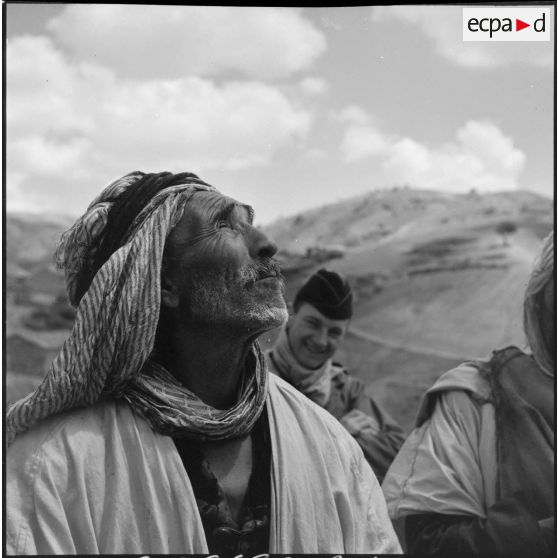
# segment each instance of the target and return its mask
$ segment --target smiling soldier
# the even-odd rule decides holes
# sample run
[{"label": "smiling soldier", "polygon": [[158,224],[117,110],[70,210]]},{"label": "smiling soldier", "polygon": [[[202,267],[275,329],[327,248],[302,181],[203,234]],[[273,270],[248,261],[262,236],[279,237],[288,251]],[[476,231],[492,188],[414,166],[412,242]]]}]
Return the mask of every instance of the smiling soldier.
[{"label": "smiling soldier", "polygon": [[362,382],[348,373],[343,366],[331,361],[346,333],[352,313],[352,292],[345,278],[333,271],[321,269],[310,277],[297,294],[294,301],[294,313],[271,350],[266,353],[270,370],[290,383],[317,404],[331,413],[358,442],[380,483],[404,440],[402,431],[394,421],[373,399],[369,388]]},{"label": "smiling soldier", "polygon": [[111,184],[63,237],[56,254],[65,271],[69,299],[78,309],[73,330],[38,389],[12,406],[7,412],[7,550],[9,554],[318,553],[390,553],[400,551],[379,486],[356,443],[334,419],[276,376],[270,376],[256,340],[260,334],[283,323],[287,317],[280,274],[273,257],[277,247],[253,225],[253,209],[224,196],[192,174],[133,172]]}]

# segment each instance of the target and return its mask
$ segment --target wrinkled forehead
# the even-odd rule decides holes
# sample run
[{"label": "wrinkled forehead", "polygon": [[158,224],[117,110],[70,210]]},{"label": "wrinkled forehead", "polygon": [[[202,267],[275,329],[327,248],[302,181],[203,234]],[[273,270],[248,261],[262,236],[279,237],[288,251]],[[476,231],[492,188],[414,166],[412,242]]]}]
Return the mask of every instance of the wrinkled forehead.
[{"label": "wrinkled forehead", "polygon": [[215,191],[198,191],[193,196],[185,210],[193,213],[197,213],[201,218],[206,218],[211,220],[217,216],[221,217],[222,212],[229,214],[235,210],[239,215],[243,215],[251,221],[254,216],[254,210],[248,205],[240,202],[232,198]]},{"label": "wrinkled forehead", "polygon": [[217,223],[235,218],[252,223],[254,216],[254,210],[248,205],[214,191],[197,191],[186,204],[182,216],[169,237],[169,242],[181,244],[186,243],[190,239],[196,238],[208,231]]}]

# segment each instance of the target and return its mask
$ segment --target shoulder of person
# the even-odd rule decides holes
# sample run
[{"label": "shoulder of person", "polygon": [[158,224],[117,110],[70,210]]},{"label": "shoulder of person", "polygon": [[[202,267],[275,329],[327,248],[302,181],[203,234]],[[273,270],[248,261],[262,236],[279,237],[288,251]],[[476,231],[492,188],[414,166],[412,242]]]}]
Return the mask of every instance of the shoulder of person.
[{"label": "shoulder of person", "polygon": [[417,424],[422,424],[432,413],[439,397],[445,395],[446,399],[450,401],[456,400],[461,401],[465,399],[469,399],[473,405],[481,405],[492,402],[491,386],[482,371],[487,362],[487,360],[478,360],[465,362],[441,375],[432,386],[426,392],[422,400],[417,416]]},{"label": "shoulder of person", "polygon": [[54,465],[60,470],[77,463],[90,463],[104,459],[106,449],[114,438],[122,436],[122,431],[132,428],[137,433],[150,428],[146,421],[134,414],[126,403],[113,401],[104,401],[86,408],[74,409],[54,415],[16,436],[8,451],[8,467],[11,460],[17,468],[17,463],[32,461],[34,469],[39,469],[45,462]]},{"label": "shoulder of person", "polygon": [[367,389],[367,384],[363,381],[355,376],[343,365],[337,362],[332,362],[332,381],[338,388],[350,391],[352,396],[354,397],[359,395]]},{"label": "shoulder of person", "polygon": [[[287,382],[278,376],[270,375],[270,395],[275,405],[279,406],[284,416],[288,413],[294,424],[299,425],[306,433],[311,434],[319,441],[327,445],[331,442],[332,449],[338,452],[360,451],[358,444],[336,418],[326,410],[315,403]],[[327,432],[328,436],[323,435]]]},{"label": "shoulder of person", "polygon": [[364,385],[364,382],[363,382],[355,376],[341,363],[334,361],[331,365],[331,372],[334,380],[347,384],[360,384]]},{"label": "shoulder of person", "polygon": [[464,391],[481,400],[485,399],[489,401],[491,394],[490,384],[482,373],[483,367],[487,366],[488,360],[478,360],[465,362],[441,375],[427,392],[429,394],[438,392],[449,391]]}]

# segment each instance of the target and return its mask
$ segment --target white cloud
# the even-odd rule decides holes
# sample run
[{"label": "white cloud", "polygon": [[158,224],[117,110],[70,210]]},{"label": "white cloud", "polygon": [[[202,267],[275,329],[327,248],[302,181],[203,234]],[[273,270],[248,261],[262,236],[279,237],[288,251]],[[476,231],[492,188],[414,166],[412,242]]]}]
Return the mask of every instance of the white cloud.
[{"label": "white cloud", "polygon": [[324,94],[328,88],[328,84],[324,79],[315,77],[307,77],[300,82],[300,87],[302,92],[307,95],[312,96],[316,96]]},{"label": "white cloud", "polygon": [[26,199],[29,205],[59,208],[59,204],[67,203],[69,191],[76,204],[85,205],[108,180],[135,169],[150,171],[170,170],[174,171],[189,170],[197,172],[213,168],[238,169],[267,163],[278,149],[298,141],[307,134],[311,121],[310,113],[296,105],[277,88],[256,81],[216,83],[199,77],[188,77],[172,80],[118,80],[112,71],[91,63],[70,64],[66,57],[46,38],[26,36],[9,41],[7,52],[7,185],[8,201]]},{"label": "white cloud", "polygon": [[372,119],[371,115],[367,111],[361,107],[357,105],[348,105],[333,115],[335,119],[341,122],[353,124],[365,125],[371,123]]},{"label": "white cloud", "polygon": [[120,75],[142,79],[186,77],[190,75],[217,76],[234,72],[256,79],[279,79],[308,68],[326,49],[325,35],[301,14],[300,9],[258,7],[180,6],[106,4],[75,4],[66,6],[63,12],[48,23],[48,30],[79,60],[94,60],[117,71]]},{"label": "white cloud", "polygon": [[442,145],[430,148],[409,138],[403,138],[397,141],[391,146],[382,164],[386,173],[395,183],[403,182],[416,187],[459,192],[468,191],[474,188],[481,192],[508,190],[518,188],[518,178],[526,160],[525,154],[514,146],[511,138],[506,136],[493,124],[489,122],[469,121],[457,132],[455,140]]},{"label": "white cloud", "polygon": [[463,42],[462,37],[462,16],[463,6],[425,5],[401,5],[397,6],[380,6],[372,8],[372,22],[399,21],[419,27],[424,34],[430,38],[437,53],[441,56],[463,67],[478,68],[489,68],[509,66],[520,64],[545,67],[552,67],[554,58],[553,49],[553,41],[545,42]]},{"label": "white cloud", "polygon": [[360,106],[356,105],[347,105],[332,115],[332,120],[348,125],[344,134],[341,146],[341,150],[343,157],[346,162],[352,162],[372,156],[382,154],[389,147],[390,141],[386,135],[375,124],[375,120],[370,113]]},{"label": "white cloud", "polygon": [[312,161],[319,160],[323,160],[327,157],[327,153],[325,150],[317,148],[314,148],[303,151],[303,156],[307,159]]},{"label": "white cloud", "polygon": [[508,190],[518,188],[518,178],[526,162],[526,155],[515,146],[511,138],[503,134],[501,130],[491,122],[470,120],[458,130],[454,140],[435,146],[429,146],[409,137],[389,136],[371,124],[350,124],[345,131],[341,147],[345,161],[352,162],[374,156],[387,181],[392,184],[403,183],[420,188],[460,192],[475,188],[481,192]]},{"label": "white cloud", "polygon": [[357,124],[349,127],[345,134],[341,148],[345,161],[351,162],[365,158],[369,156],[383,154],[389,145],[387,138],[382,133],[371,126]]}]

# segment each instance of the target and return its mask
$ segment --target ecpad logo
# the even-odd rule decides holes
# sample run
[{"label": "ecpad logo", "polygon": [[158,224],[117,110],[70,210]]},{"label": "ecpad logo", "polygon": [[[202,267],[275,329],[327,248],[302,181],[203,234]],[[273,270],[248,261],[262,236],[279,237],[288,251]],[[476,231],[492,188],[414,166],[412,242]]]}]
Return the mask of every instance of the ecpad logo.
[{"label": "ecpad logo", "polygon": [[463,8],[463,41],[550,41],[550,36],[551,17],[550,8],[536,8],[492,7],[488,8],[481,7],[477,8]]},{"label": "ecpad logo", "polygon": [[[482,19],[472,18],[468,20],[468,27],[469,31],[474,32],[482,31],[483,32],[488,32],[491,39],[494,33],[499,31],[506,32],[514,31],[511,18],[484,18]],[[533,27],[536,32],[545,32],[546,23],[545,12],[542,16],[534,21]],[[515,18],[515,31],[520,31],[530,26],[530,24],[523,21],[521,19]]]}]

